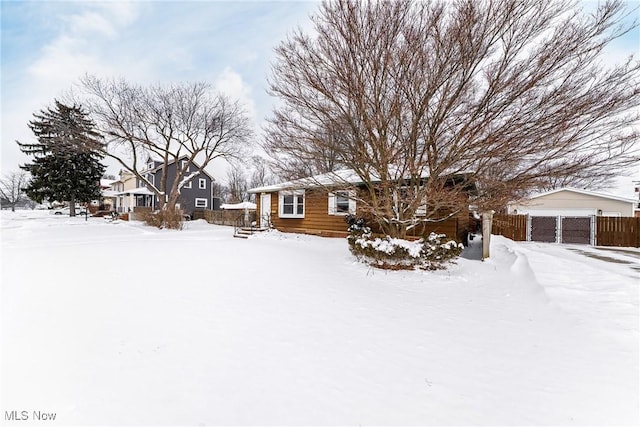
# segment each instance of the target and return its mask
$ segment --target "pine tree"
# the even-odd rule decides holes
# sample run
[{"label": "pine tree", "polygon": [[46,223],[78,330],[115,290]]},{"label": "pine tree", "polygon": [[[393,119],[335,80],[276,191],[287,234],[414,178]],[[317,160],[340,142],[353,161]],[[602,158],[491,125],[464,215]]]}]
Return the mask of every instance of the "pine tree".
[{"label": "pine tree", "polygon": [[94,124],[80,106],[67,106],[56,100],[55,109],[49,108],[34,115],[34,119],[28,123],[38,142],[33,144],[25,144],[17,142],[22,152],[35,157],[33,162],[20,167],[30,172],[32,179],[25,191],[30,198],[40,203],[45,199],[69,202],[71,216],[75,215],[75,203],[89,201],[100,198],[100,179],[106,167],[100,163],[102,156],[98,151],[102,143],[102,137],[95,129]]}]

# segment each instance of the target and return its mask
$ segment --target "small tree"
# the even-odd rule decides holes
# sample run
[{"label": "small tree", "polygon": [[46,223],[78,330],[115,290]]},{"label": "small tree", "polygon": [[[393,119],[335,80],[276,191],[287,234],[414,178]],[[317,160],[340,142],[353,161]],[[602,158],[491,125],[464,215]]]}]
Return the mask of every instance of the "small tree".
[{"label": "small tree", "polygon": [[31,174],[31,180],[24,190],[29,197],[39,203],[48,200],[68,201],[70,205],[70,215],[75,217],[75,203],[80,202],[89,202],[100,197],[99,181],[106,167],[100,163],[102,156],[98,153],[102,146],[100,134],[95,131],[93,123],[82,108],[76,105],[68,106],[56,100],[55,107],[42,110],[40,114],[34,114],[34,119],[28,123],[38,142],[33,144],[17,143],[23,152],[34,157],[33,162],[20,167]]},{"label": "small tree", "polygon": [[[622,1],[604,1],[592,15],[584,14],[567,1],[507,0],[462,0],[454,2],[368,1],[339,0],[324,3],[312,18],[316,32],[311,36],[298,29],[277,47],[269,90],[282,101],[268,122],[265,149],[281,165],[317,164],[326,161],[326,168],[345,167],[353,170],[364,189],[359,206],[371,216],[385,233],[398,238],[422,221],[440,221],[458,212],[465,213],[471,201],[481,210],[500,209],[507,203],[551,182],[601,182],[638,161],[638,107],[640,103],[640,63],[632,58],[620,64],[602,64],[603,48],[634,25],[624,26],[625,10]],[[473,201],[467,196],[472,182],[478,186]]]},{"label": "small tree", "polygon": [[[102,80],[92,76],[85,76],[81,81],[81,87],[87,96],[86,101],[93,117],[107,138],[102,154],[117,161],[124,169],[132,173],[156,195],[162,210],[168,210],[171,217],[180,196],[181,189],[208,166],[213,160],[219,158],[229,160],[241,157],[252,135],[247,114],[238,102],[211,91],[210,86],[205,83],[175,84],[164,86],[158,85],[145,87],[131,84],[123,80]],[[143,170],[150,157],[161,162],[161,175],[158,181],[150,182]],[[168,165],[176,162],[176,173],[174,180],[169,180]],[[186,156],[186,162],[177,161]]]},{"label": "small tree", "polygon": [[10,206],[12,211],[15,211],[16,205],[28,200],[24,192],[24,188],[26,187],[28,181],[27,174],[23,171],[14,172],[4,175],[6,176],[0,180],[0,197],[2,205],[6,205]]}]

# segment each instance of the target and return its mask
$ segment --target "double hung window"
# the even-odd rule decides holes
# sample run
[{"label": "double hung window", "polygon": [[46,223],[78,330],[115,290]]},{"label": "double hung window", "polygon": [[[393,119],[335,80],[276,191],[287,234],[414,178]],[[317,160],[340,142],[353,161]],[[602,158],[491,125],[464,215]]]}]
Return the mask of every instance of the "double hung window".
[{"label": "double hung window", "polygon": [[297,190],[293,191],[281,191],[279,194],[279,217],[284,218],[304,218],[305,209],[304,190]]}]

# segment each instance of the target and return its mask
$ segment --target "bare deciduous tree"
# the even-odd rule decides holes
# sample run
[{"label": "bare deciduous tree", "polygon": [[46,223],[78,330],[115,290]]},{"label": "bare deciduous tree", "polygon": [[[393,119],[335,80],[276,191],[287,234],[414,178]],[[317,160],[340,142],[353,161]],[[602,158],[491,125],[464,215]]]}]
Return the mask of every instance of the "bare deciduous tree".
[{"label": "bare deciduous tree", "polygon": [[252,161],[253,171],[249,180],[249,188],[253,188],[266,186],[272,184],[274,181],[271,175],[269,165],[267,161],[263,158],[259,156],[253,156]]},{"label": "bare deciduous tree", "polygon": [[[88,108],[107,141],[104,155],[115,160],[125,169],[133,173],[154,192],[163,210],[174,211],[181,189],[208,166],[214,159],[221,158],[229,160],[242,156],[252,134],[247,114],[240,104],[220,94],[213,93],[207,83],[174,84],[167,86],[158,85],[146,87],[131,84],[123,80],[104,80],[91,76],[85,76],[81,81],[81,87],[86,96],[82,103]],[[150,182],[143,170],[149,157],[163,164],[160,182]],[[175,161],[177,172],[174,181],[169,181],[167,166]],[[187,162],[177,162],[185,157]]]},{"label": "bare deciduous tree", "polygon": [[28,183],[28,175],[25,171],[14,172],[7,173],[0,181],[0,200],[2,204],[10,206],[12,211],[15,211],[15,206],[27,200],[28,200],[24,190]]},{"label": "bare deciduous tree", "polygon": [[339,0],[323,3],[313,20],[316,34],[311,36],[298,29],[277,47],[270,83],[271,93],[283,100],[283,106],[276,108],[267,128],[265,148],[282,165],[334,159],[337,164],[354,170],[364,189],[359,205],[378,222],[384,233],[401,237],[420,221],[439,221],[456,212],[465,212],[469,204],[468,191],[472,182],[477,186],[473,202],[480,209],[495,209],[553,181],[577,182],[605,180],[638,161],[638,107],[640,103],[639,62],[632,58],[621,64],[603,64],[603,48],[637,24],[625,25],[625,6],[618,0],[602,2],[594,13],[586,14],[567,1],[544,2],[529,0],[464,0],[453,2],[372,1],[358,2]]},{"label": "bare deciduous tree", "polygon": [[227,172],[227,184],[229,203],[239,203],[244,201],[248,201],[248,191],[249,187],[247,179],[242,167],[236,164],[231,167]]}]

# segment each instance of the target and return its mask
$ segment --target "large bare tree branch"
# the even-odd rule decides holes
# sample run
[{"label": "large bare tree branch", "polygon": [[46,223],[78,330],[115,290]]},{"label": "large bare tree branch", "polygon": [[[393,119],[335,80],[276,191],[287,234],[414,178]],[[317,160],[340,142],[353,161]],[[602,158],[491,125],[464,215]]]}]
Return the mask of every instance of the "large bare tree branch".
[{"label": "large bare tree branch", "polygon": [[[107,137],[104,155],[115,160],[125,169],[131,172],[154,192],[165,209],[173,209],[178,199],[182,187],[217,158],[232,160],[243,156],[252,136],[247,114],[240,104],[220,94],[213,93],[209,85],[205,83],[173,84],[166,86],[157,85],[146,87],[135,85],[122,80],[104,80],[88,75],[81,79],[81,86],[84,96],[83,103],[89,110],[100,129]],[[149,157],[163,164],[160,182],[149,182],[143,169]],[[168,179],[168,165],[176,161],[176,177],[171,183]],[[185,164],[179,164],[178,159],[186,158]]]}]

